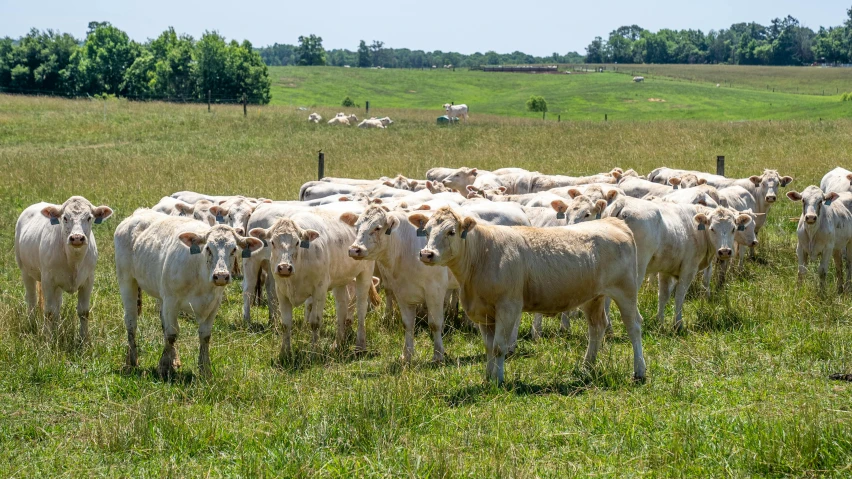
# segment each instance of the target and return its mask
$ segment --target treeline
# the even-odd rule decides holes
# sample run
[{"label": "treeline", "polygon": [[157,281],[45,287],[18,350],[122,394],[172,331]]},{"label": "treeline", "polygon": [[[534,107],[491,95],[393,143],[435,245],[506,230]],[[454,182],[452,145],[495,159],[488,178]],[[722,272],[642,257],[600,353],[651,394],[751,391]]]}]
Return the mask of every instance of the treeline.
[{"label": "treeline", "polygon": [[706,34],[699,30],[678,30],[663,29],[655,33],[634,25],[621,27],[611,32],[606,40],[597,36],[587,48],[586,62],[591,63],[719,63],[749,65],[807,65],[815,62],[836,63],[852,63],[852,7],[843,25],[827,28],[821,27],[817,33],[801,24],[797,19],[791,16],[782,19],[776,18],[767,27],[756,23],[740,23],[732,25],[729,29],[712,30]]},{"label": "treeline", "polygon": [[267,67],[249,41],[228,42],[216,32],[205,32],[198,41],[187,35],[178,35],[172,27],[165,31],[157,38],[141,44],[131,40],[126,33],[107,22],[90,22],[85,40],[79,41],[69,34],[33,29],[25,36],[17,40],[7,37],[0,40],[0,90],[32,94],[41,92],[71,96],[115,95],[135,99],[155,99],[185,101],[206,101],[209,95],[217,102],[239,102],[244,94],[248,102],[266,104],[270,99],[270,84]]},{"label": "treeline", "polygon": [[368,45],[363,39],[356,50],[341,49],[323,50],[322,45],[322,38],[314,35],[300,38],[299,45],[277,44],[259,49],[260,54],[266,64],[270,66],[303,65],[324,65],[337,66],[397,68],[430,68],[434,65],[439,68],[449,64],[458,67],[477,67],[483,65],[575,63],[583,63],[583,56],[575,52],[570,52],[564,55],[556,53],[545,57],[538,57],[518,51],[512,53],[502,54],[491,51],[484,53],[477,52],[469,55],[453,52],[412,50],[404,48],[389,48],[384,46],[384,42],[374,41]]}]

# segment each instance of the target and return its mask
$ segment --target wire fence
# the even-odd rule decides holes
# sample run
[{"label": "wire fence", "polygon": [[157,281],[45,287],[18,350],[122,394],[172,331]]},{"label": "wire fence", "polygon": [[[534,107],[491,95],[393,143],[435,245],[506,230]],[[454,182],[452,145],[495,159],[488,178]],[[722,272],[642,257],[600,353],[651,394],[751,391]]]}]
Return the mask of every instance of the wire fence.
[{"label": "wire fence", "polygon": [[[156,101],[176,103],[211,104],[241,104],[245,102],[249,104],[256,105],[260,103],[256,99],[246,96],[242,96],[234,98],[232,94],[225,96],[214,96],[210,94],[205,98],[200,98],[193,96],[151,95],[139,95],[128,94],[115,96],[121,98],[133,101]],[[100,95],[91,95],[87,93],[75,93],[37,89],[26,89],[20,88],[0,87],[0,93],[18,95],[58,97],[72,99],[90,99],[95,100],[104,98]]]}]

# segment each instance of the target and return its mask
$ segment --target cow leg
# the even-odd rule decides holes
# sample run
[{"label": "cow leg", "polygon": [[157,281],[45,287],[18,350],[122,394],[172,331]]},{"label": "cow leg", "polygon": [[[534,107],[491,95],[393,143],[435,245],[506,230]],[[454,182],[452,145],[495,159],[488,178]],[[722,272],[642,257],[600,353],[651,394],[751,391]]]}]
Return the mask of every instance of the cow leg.
[{"label": "cow leg", "polygon": [[845,270],[846,276],[844,286],[844,291],[848,292],[852,290],[852,262],[850,262],[849,253],[852,249],[852,242],[849,242],[844,249],[843,254],[845,258]]},{"label": "cow leg", "polygon": [[372,274],[371,273],[363,273],[356,278],[355,290],[356,304],[356,311],[358,322],[356,338],[356,352],[364,352],[367,350],[366,345],[366,317],[369,304],[370,290],[372,286]]},{"label": "cow leg", "polygon": [[22,278],[25,289],[25,299],[27,307],[27,311],[28,315],[33,315],[38,304],[38,282],[26,273],[22,273]]},{"label": "cow leg", "polygon": [[218,303],[204,320],[199,322],[198,330],[199,342],[199,355],[198,360],[199,372],[202,377],[210,377],[212,372],[209,351],[213,325],[218,308]]},{"label": "cow leg", "polygon": [[689,280],[695,277],[695,271],[691,271],[687,274],[682,274],[676,283],[675,290],[675,320],[674,327],[675,331],[679,331],[683,328],[682,321],[683,306],[689,286]]},{"label": "cow leg", "polygon": [[491,380],[494,376],[495,365],[494,348],[493,348],[495,332],[495,323],[489,324],[479,324],[479,328],[483,338],[486,351],[486,379]]},{"label": "cow leg", "polygon": [[406,364],[410,362],[414,354],[414,332],[416,315],[414,306],[406,303],[398,302],[400,313],[404,328],[404,343],[403,352],[400,359]]},{"label": "cow leg", "polygon": [[802,283],[807,273],[807,265],[809,261],[808,255],[802,246],[802,240],[800,239],[796,249],[798,264],[797,286],[801,286]]},{"label": "cow leg", "polygon": [[536,340],[540,339],[541,335],[542,323],[543,315],[540,313],[535,313],[534,316],[532,326],[532,340]]},{"label": "cow leg", "polygon": [[657,318],[661,326],[665,321],[665,314],[666,306],[671,296],[672,289],[674,278],[661,272],[658,276],[659,289],[658,294],[658,311]]},{"label": "cow leg", "polygon": [[[157,301],[159,312],[158,310],[159,317],[161,321],[161,329],[165,335],[165,320],[163,316],[163,303],[161,299]],[[174,353],[173,368],[179,368],[182,364],[179,355],[179,351],[176,345],[174,347]]]},{"label": "cow leg", "polygon": [[50,333],[51,335],[56,329],[58,320],[60,319],[61,308],[62,304],[62,290],[51,283],[47,282],[42,282],[42,289],[44,297],[44,301],[45,315]]},{"label": "cow leg", "polygon": [[606,326],[606,333],[612,335],[613,331],[610,316],[611,318],[611,304],[612,300],[607,296],[604,300],[604,315]]},{"label": "cow leg", "polygon": [[432,296],[427,296],[426,300],[428,313],[428,322],[433,341],[433,362],[443,362],[444,358],[444,349],[442,336],[444,327],[444,294],[437,294]]},{"label": "cow leg", "polygon": [[711,261],[707,268],[706,267],[703,273],[703,279],[702,283],[705,290],[706,297],[709,299],[711,296],[711,283],[713,272],[713,261]]},{"label": "cow leg", "polygon": [[818,269],[819,285],[820,291],[824,291],[826,282],[826,278],[829,264],[831,256],[831,252],[833,251],[833,245],[828,245],[822,252],[820,256],[820,263]]},{"label": "cow leg", "polygon": [[620,311],[622,320],[633,348],[634,376],[634,380],[644,380],[646,372],[646,366],[643,353],[641,330],[642,316],[638,309],[636,294],[628,292],[623,294],[614,294],[613,299],[616,303]]},{"label": "cow leg", "polygon": [[335,310],[337,321],[337,333],[335,342],[331,349],[343,348],[346,343],[346,337],[349,330],[350,324],[348,311],[350,299],[348,288],[345,286],[337,287],[332,290],[335,302]]},{"label": "cow leg", "polygon": [[[312,306],[310,312],[307,313],[307,305],[306,308],[306,315],[309,314],[309,323],[312,335],[312,346],[315,351],[318,344],[319,335],[319,331],[327,299],[327,295],[328,291],[327,287],[322,287],[315,289],[315,290],[312,296]],[[338,327],[338,341],[342,341],[340,327]]]},{"label": "cow leg", "polygon": [[511,331],[508,344],[508,349],[505,354],[513,354],[516,348],[517,344],[517,340],[519,332],[520,320],[514,324],[514,325]]},{"label": "cow leg", "polygon": [[578,311],[575,310],[571,311],[561,312],[561,322],[560,326],[561,330],[566,331],[570,331],[571,325],[571,317],[574,316],[576,317],[577,312]]},{"label": "cow leg", "polygon": [[293,323],[293,306],[289,299],[286,295],[282,295],[278,299],[279,312],[281,320],[282,333],[281,345],[279,355],[279,361],[283,363],[288,358],[291,356],[291,335]]},{"label": "cow leg", "polygon": [[162,303],[161,317],[163,322],[164,342],[164,349],[158,365],[157,372],[162,379],[166,379],[170,377],[174,374],[174,364],[176,356],[175,344],[179,333],[178,310],[178,301],[173,298],[165,298]]},{"label": "cow leg", "polygon": [[88,325],[89,314],[91,308],[90,303],[93,287],[94,279],[93,275],[89,280],[78,289],[78,294],[77,313],[80,323],[79,335],[81,344],[87,343],[89,338]]},{"label": "cow leg", "polygon": [[582,305],[581,307],[587,319],[588,325],[588,345],[584,360],[585,367],[592,367],[595,363],[597,354],[603,342],[606,329],[606,320],[604,314],[604,297],[600,296]]},{"label": "cow leg", "polygon": [[385,301],[384,318],[385,324],[392,324],[393,320],[394,306],[394,297],[392,291],[385,285]]},{"label": "cow leg", "polygon": [[243,311],[242,320],[244,328],[251,326],[251,307],[254,302],[260,268],[259,262],[252,259],[245,259],[244,266],[244,272],[242,280],[243,302]]},{"label": "cow leg", "polygon": [[522,312],[521,304],[509,303],[496,305],[496,316],[494,324],[494,332],[492,350],[492,354],[494,362],[494,366],[491,379],[501,385],[504,380],[504,368],[505,358],[510,346],[512,334],[520,321]]},{"label": "cow leg", "polygon": [[835,248],[832,255],[834,260],[835,268],[836,281],[837,293],[842,295],[843,291],[844,272],[843,269],[843,251],[837,248]]},{"label": "cow leg", "polygon": [[119,276],[119,284],[121,297],[124,310],[124,320],[127,333],[128,343],[128,348],[125,363],[127,367],[135,368],[138,364],[138,356],[136,339],[138,315],[138,310],[139,288],[137,282],[131,278],[124,279]]},{"label": "cow leg", "polygon": [[278,311],[278,295],[276,291],[275,282],[272,275],[270,263],[269,261],[265,261],[262,266],[264,272],[266,273],[265,280],[269,318],[268,322],[270,329],[274,328],[276,312]]}]

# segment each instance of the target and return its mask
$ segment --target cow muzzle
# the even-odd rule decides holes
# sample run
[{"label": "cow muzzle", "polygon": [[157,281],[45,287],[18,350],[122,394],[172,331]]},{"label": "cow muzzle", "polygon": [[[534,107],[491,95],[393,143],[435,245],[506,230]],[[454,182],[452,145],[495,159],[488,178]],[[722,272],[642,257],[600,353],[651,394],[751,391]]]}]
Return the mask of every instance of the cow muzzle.
[{"label": "cow muzzle", "polygon": [[806,223],[811,225],[815,224],[817,220],[817,216],[813,214],[807,214],[809,215],[805,215],[805,221]]},{"label": "cow muzzle", "polygon": [[774,195],[767,195],[765,198],[768,203],[773,203],[776,201],[777,197]]},{"label": "cow muzzle", "polygon": [[437,255],[435,251],[427,249],[422,249],[420,252],[419,258],[421,262],[428,264],[435,263]]},{"label": "cow muzzle", "polygon": [[81,234],[73,234],[68,237],[68,244],[74,247],[82,247],[87,243],[86,236]]},{"label": "cow muzzle", "polygon": [[360,246],[356,245],[352,245],[348,251],[349,256],[354,259],[360,259],[366,256],[366,252],[364,248]]},{"label": "cow muzzle", "polygon": [[231,274],[226,271],[219,271],[213,273],[213,283],[217,286],[224,286],[230,283],[231,279]]},{"label": "cow muzzle", "polygon": [[753,240],[750,246],[752,247],[756,247],[758,244],[759,243],[758,240],[755,239],[754,242]]},{"label": "cow muzzle", "polygon": [[285,263],[279,263],[276,268],[276,274],[281,277],[290,277],[293,273],[293,266],[289,264]]},{"label": "cow muzzle", "polygon": [[721,248],[717,251],[717,255],[721,258],[723,259],[730,258],[732,255],[732,249],[730,248]]},{"label": "cow muzzle", "polygon": [[239,227],[238,227],[234,229],[236,234],[240,235],[241,236],[245,236],[245,231],[243,228]]}]

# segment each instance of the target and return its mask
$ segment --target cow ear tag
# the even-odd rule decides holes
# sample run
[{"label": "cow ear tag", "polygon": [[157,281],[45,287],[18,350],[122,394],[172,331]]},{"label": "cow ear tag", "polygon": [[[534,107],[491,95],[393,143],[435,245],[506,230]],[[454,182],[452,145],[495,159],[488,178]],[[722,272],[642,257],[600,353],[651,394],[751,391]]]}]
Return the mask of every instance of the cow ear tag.
[{"label": "cow ear tag", "polygon": [[225,222],[224,218],[221,214],[217,214],[216,217],[216,221],[219,223],[223,223]]},{"label": "cow ear tag", "polygon": [[416,233],[417,236],[420,237],[424,237],[428,236],[426,231],[423,227],[422,220],[421,222],[421,226],[417,228]]},{"label": "cow ear tag", "polygon": [[94,221],[95,224],[101,224],[103,220],[103,218],[101,217],[96,217]]},{"label": "cow ear tag", "polygon": [[739,225],[738,224],[737,230],[740,231],[744,231],[745,229],[745,225],[741,225],[743,224]]},{"label": "cow ear tag", "polygon": [[59,225],[60,223],[58,219],[59,218],[50,217],[50,224],[53,225]]},{"label": "cow ear tag", "polygon": [[703,223],[699,223],[698,228],[697,228],[699,231],[704,230],[706,229],[704,224]]},{"label": "cow ear tag", "polygon": [[673,189],[676,190],[678,189],[678,185],[673,185]]},{"label": "cow ear tag", "polygon": [[190,253],[191,255],[200,254],[201,252],[200,246],[196,244],[193,243],[190,247]]},{"label": "cow ear tag", "polygon": [[388,227],[385,232],[385,235],[391,235],[392,229],[392,227]]},{"label": "cow ear tag", "polygon": [[460,236],[462,240],[466,239],[468,231],[467,230],[463,230]]},{"label": "cow ear tag", "polygon": [[595,219],[601,219],[601,214],[599,211],[596,215]]},{"label": "cow ear tag", "polygon": [[310,246],[310,241],[308,240],[302,240],[300,243],[300,247],[306,249],[308,249]]},{"label": "cow ear tag", "polygon": [[268,247],[268,244],[267,240],[263,239],[261,240],[264,247]]},{"label": "cow ear tag", "polygon": [[247,247],[243,249],[241,255],[242,258],[250,258],[252,254],[251,250]]},{"label": "cow ear tag", "polygon": [[566,216],[564,212],[558,211],[556,215],[556,218],[559,219],[565,219]]},{"label": "cow ear tag", "polygon": [[826,206],[830,206],[832,202],[832,200],[828,199],[830,200],[826,200],[824,204]]}]

